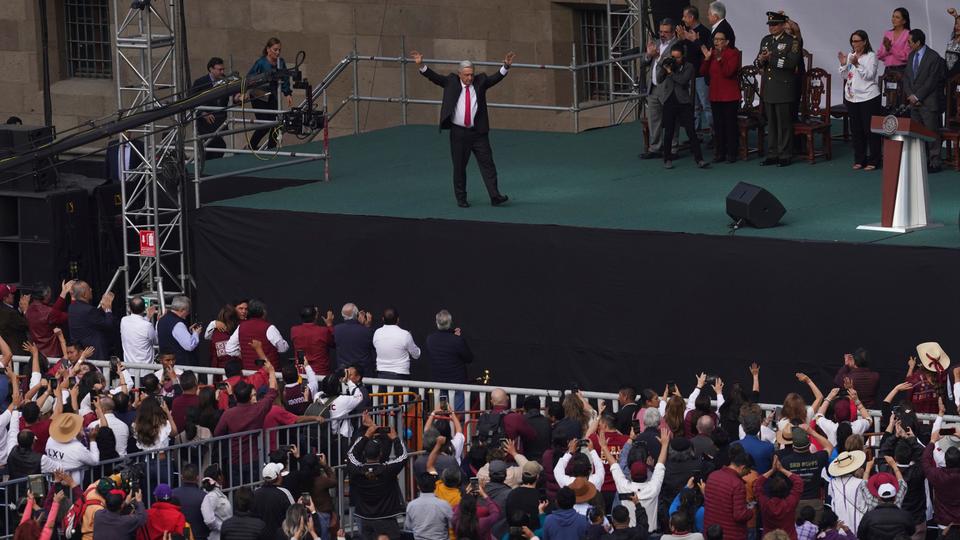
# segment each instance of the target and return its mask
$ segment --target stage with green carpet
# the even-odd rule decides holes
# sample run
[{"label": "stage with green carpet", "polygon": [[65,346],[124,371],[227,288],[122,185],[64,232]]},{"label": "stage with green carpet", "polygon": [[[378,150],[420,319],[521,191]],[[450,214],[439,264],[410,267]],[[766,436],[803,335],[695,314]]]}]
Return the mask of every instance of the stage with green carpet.
[{"label": "stage with green carpet", "polygon": [[[901,235],[856,230],[858,225],[880,221],[881,171],[852,171],[852,145],[841,141],[833,141],[834,159],[810,165],[798,155],[790,167],[761,167],[756,154],[744,162],[717,164],[706,170],[697,169],[689,152],[684,151],[672,170],[663,169],[661,161],[638,159],[642,137],[638,122],[578,134],[497,130],[490,133],[501,191],[511,197],[503,207],[491,207],[474,159],[468,170],[469,209],[458,208],[453,197],[448,135],[429,125],[397,127],[331,140],[331,182],[321,182],[324,164],[320,161],[243,175],[246,179],[261,178],[267,190],[271,179],[319,180],[312,183],[220,201],[215,205],[255,209],[422,219],[440,219],[727,235],[729,219],[725,213],[725,197],[736,183],[743,180],[766,188],[783,203],[788,212],[778,227],[767,229],[740,228],[738,236],[799,240],[960,248],[957,223],[960,206],[960,176],[950,168],[929,177],[932,220],[945,226]],[[217,174],[269,163],[248,155],[208,162],[205,173]],[[283,149],[319,152],[319,142]],[[709,161],[713,150],[704,149]]]}]

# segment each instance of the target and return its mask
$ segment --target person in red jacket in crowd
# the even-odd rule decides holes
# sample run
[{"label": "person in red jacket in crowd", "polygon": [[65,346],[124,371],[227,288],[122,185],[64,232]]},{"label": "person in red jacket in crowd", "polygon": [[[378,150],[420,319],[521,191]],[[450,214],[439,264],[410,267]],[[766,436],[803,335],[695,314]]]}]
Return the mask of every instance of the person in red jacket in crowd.
[{"label": "person in red jacket in crowd", "polygon": [[32,298],[25,315],[29,326],[30,340],[37,346],[41,353],[48,357],[56,357],[60,355],[58,339],[53,329],[57,327],[61,328],[68,323],[67,307],[68,303],[66,299],[76,280],[63,281],[60,294],[52,305],[50,303],[52,292],[49,286],[43,286],[39,297]]},{"label": "person in red jacket in crowd", "polygon": [[754,490],[758,497],[760,507],[761,521],[765,530],[769,531],[779,529],[785,530],[791,540],[797,540],[797,536],[795,524],[797,507],[803,491],[803,481],[800,475],[794,474],[782,466],[778,458],[774,457],[772,468],[757,479]]},{"label": "person in red jacket in crowd", "polygon": [[170,533],[176,537],[180,536],[187,540],[193,540],[193,535],[179,506],[171,501],[173,494],[172,488],[167,484],[162,483],[157,485],[153,492],[154,502],[148,510],[146,524],[137,531],[137,540],[163,540],[166,533]]},{"label": "person in red jacket in crowd", "polygon": [[334,314],[332,310],[328,310],[324,318],[320,320],[320,312],[316,306],[306,306],[300,312],[301,324],[292,327],[290,334],[294,349],[297,355],[303,353],[316,374],[320,376],[327,376],[331,371],[329,349],[335,347],[333,330]]},{"label": "person in red jacket in crowd", "polygon": [[[254,393],[258,389],[268,384],[270,375],[270,371],[267,367],[268,362],[264,362],[264,366],[249,376],[244,376],[242,372],[242,365],[240,359],[233,359],[224,366],[226,388],[218,396],[218,405],[221,410],[225,410],[230,407],[230,399],[233,394],[233,389],[237,387],[241,382],[248,384],[254,388]],[[254,340],[251,345],[260,359],[266,360],[266,356],[263,350],[263,346],[258,340]]]},{"label": "person in red jacket in crowd", "polygon": [[711,473],[707,480],[704,492],[705,503],[704,522],[705,526],[717,524],[722,527],[724,540],[747,540],[747,524],[755,514],[753,508],[746,505],[746,487],[742,478],[750,472],[750,457],[740,444],[734,443],[729,448],[730,465]]},{"label": "person in red jacket in crowd", "polygon": [[713,48],[701,47],[704,59],[700,67],[700,75],[709,77],[709,96],[713,117],[714,157],[713,162],[718,163],[726,159],[730,164],[736,161],[738,152],[739,130],[737,116],[741,95],[739,80],[739,70],[741,66],[741,52],[730,44],[729,37],[721,31],[715,31],[713,38]]}]

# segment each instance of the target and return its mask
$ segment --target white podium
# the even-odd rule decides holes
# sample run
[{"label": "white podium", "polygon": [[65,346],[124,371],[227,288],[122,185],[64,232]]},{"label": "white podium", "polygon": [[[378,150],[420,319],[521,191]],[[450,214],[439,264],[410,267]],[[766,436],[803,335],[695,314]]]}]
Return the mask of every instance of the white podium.
[{"label": "white podium", "polygon": [[890,115],[885,117],[873,116],[871,123],[871,131],[885,136],[884,148],[881,222],[861,225],[857,229],[899,233],[904,233],[920,229],[941,227],[942,224],[929,222],[929,193],[927,181],[927,157],[926,142],[936,140],[936,135],[918,122]]}]

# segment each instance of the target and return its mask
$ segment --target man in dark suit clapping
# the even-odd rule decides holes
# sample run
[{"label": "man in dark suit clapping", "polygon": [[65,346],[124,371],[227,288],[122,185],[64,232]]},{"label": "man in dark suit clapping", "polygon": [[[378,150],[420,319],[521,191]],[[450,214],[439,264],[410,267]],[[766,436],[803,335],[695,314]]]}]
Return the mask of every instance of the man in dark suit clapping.
[{"label": "man in dark suit clapping", "polygon": [[516,54],[510,51],[505,57],[503,66],[494,75],[474,74],[473,64],[468,61],[461,62],[457,73],[451,73],[445,76],[438,74],[422,63],[423,55],[412,50],[411,55],[422,74],[435,84],[444,88],[440,116],[440,129],[450,129],[451,152],[454,171],[454,189],[458,206],[464,208],[469,207],[466,191],[466,169],[471,153],[475,155],[492,204],[497,207],[507,201],[508,197],[498,191],[497,174],[488,137],[489,123],[487,112],[486,91],[504,79]]},{"label": "man in dark suit clapping", "polygon": [[[925,35],[922,30],[912,29],[907,40],[912,52],[908,56],[903,85],[904,93],[910,106],[911,120],[918,121],[937,135],[940,125],[940,118],[945,106],[944,82],[946,69],[944,60],[938,53],[925,45]],[[935,141],[927,142],[928,158],[928,171],[937,173],[942,167],[940,157],[941,143],[939,136]]]}]

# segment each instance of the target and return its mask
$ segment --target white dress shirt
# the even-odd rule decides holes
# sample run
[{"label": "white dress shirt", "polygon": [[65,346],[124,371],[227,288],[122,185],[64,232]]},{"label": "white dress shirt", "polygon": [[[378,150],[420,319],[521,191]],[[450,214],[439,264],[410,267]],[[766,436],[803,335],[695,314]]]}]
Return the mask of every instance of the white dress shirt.
[{"label": "white dress shirt", "polygon": [[156,330],[153,324],[142,314],[131,314],[122,318],[120,325],[121,340],[125,363],[154,363],[154,346],[158,343]]},{"label": "white dress shirt", "polygon": [[[277,349],[278,353],[286,353],[289,349],[289,344],[285,341],[277,328],[271,324],[266,331],[266,339]],[[239,337],[239,324],[237,328],[226,343],[226,354],[237,357],[241,356]]]},{"label": "white dress shirt", "polygon": [[[115,437],[116,443],[116,451],[121,456],[126,456],[127,452],[127,447],[129,435],[129,426],[124,422],[118,418],[112,413],[104,413],[108,426],[112,431]],[[99,419],[89,423],[88,430],[101,426]]]},{"label": "white dress shirt", "polygon": [[839,66],[839,72],[844,83],[844,91],[843,95],[845,100],[856,103],[863,102],[876,98],[881,92],[878,82],[878,60],[874,52],[869,52],[858,58],[858,65],[853,65],[851,61],[853,54],[852,52],[847,55],[846,65]]},{"label": "white dress shirt", "polygon": [[373,342],[377,355],[376,364],[377,370],[406,375],[410,374],[410,358],[418,359],[422,351],[415,343],[410,333],[396,324],[382,326],[374,332]]},{"label": "white dress shirt", "polygon": [[200,331],[198,330],[192,332],[189,330],[184,322],[181,321],[176,323],[171,332],[172,336],[185,351],[193,351],[198,345],[200,341],[199,336]]},{"label": "white dress shirt", "polygon": [[[457,104],[453,114],[452,120],[453,124],[461,127],[465,127],[464,120],[466,109],[465,98],[466,100],[466,94],[464,90],[468,87],[461,82],[461,92],[458,98]],[[470,114],[471,122],[470,127],[474,126],[474,120],[478,109],[477,100],[476,88],[472,84],[469,86],[471,101]],[[499,71],[501,75],[507,76],[507,68],[502,65]],[[420,69],[421,73],[426,71],[427,66],[423,65]]]},{"label": "white dress shirt", "polygon": [[659,52],[652,65],[651,72],[651,78],[652,84],[656,85],[659,84],[657,74],[657,70],[660,60],[663,55],[664,51],[670,47],[671,45],[669,41],[665,42],[661,39],[657,47]]}]

